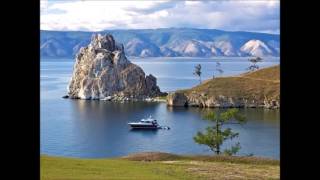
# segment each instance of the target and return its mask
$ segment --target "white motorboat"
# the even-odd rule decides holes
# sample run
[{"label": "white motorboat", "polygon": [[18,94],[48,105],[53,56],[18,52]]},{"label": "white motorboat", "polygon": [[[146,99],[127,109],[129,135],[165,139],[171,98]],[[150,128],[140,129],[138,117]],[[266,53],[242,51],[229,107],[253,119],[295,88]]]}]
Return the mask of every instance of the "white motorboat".
[{"label": "white motorboat", "polygon": [[158,121],[150,116],[149,117],[149,118],[145,119],[142,119],[138,122],[131,122],[127,124],[131,126],[131,128],[132,128],[139,129],[137,128],[142,129],[158,129],[160,127],[157,122]]}]

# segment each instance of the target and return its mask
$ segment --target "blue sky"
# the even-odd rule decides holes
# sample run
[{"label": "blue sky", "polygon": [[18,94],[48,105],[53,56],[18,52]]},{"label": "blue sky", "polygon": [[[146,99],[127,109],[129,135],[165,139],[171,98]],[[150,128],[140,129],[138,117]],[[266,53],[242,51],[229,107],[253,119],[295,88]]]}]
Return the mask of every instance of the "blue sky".
[{"label": "blue sky", "polygon": [[98,31],[108,29],[152,29],[157,28],[180,27],[200,28],[217,29],[235,31],[247,31],[279,34],[280,28],[280,0],[231,0],[209,1],[145,1],[147,0],[126,1],[80,0],[67,0],[63,1],[59,0],[40,0],[41,6],[41,16],[40,18],[42,30],[69,30],[92,31]]}]

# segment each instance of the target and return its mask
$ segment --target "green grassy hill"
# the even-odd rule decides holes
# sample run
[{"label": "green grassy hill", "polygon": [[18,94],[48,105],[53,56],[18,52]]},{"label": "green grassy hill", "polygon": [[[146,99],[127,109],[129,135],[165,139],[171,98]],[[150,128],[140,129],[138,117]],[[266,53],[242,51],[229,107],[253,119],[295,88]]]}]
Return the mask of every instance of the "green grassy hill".
[{"label": "green grassy hill", "polygon": [[205,179],[219,180],[228,179],[280,179],[279,161],[275,160],[253,157],[210,156],[182,156],[165,153],[140,153],[121,158],[103,159],[87,159],[65,158],[59,157],[41,156],[41,180],[61,180],[65,179],[72,180],[91,179],[89,180],[120,179],[155,180],[160,179],[173,180],[184,179],[182,180]]}]

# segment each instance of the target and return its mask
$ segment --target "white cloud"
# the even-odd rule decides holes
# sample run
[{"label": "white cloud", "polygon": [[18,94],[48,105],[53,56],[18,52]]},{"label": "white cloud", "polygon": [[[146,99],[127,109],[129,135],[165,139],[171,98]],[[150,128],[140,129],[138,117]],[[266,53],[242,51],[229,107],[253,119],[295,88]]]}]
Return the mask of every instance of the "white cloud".
[{"label": "white cloud", "polygon": [[185,5],[189,6],[201,4],[201,1],[185,1]]},{"label": "white cloud", "polygon": [[41,11],[46,11],[47,6],[48,4],[48,0],[40,0],[40,7]]},{"label": "white cloud", "polygon": [[238,31],[251,31],[279,33],[279,1],[275,0],[243,1],[174,1],[72,1],[68,2],[56,1],[50,1],[50,3],[44,0],[41,0],[41,29],[54,30],[83,30],[98,31],[106,29],[146,28],[184,27],[203,28],[211,28]]}]

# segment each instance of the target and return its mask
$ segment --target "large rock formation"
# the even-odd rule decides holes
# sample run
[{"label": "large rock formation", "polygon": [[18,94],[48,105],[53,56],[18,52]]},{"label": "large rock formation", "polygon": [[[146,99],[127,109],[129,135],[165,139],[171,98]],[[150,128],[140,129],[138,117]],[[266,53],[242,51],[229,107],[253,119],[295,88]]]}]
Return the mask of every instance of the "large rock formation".
[{"label": "large rock formation", "polygon": [[161,94],[159,87],[157,85],[156,79],[153,75],[146,76],[143,70],[138,66],[130,62],[125,55],[123,45],[116,43],[112,35],[107,35],[103,36],[99,34],[93,35],[90,43],[87,47],[81,48],[79,52],[76,56],[76,60],[71,81],[68,88],[68,94],[70,98],[93,99],[102,99],[108,97],[117,97],[134,98],[139,99],[157,96]]}]

